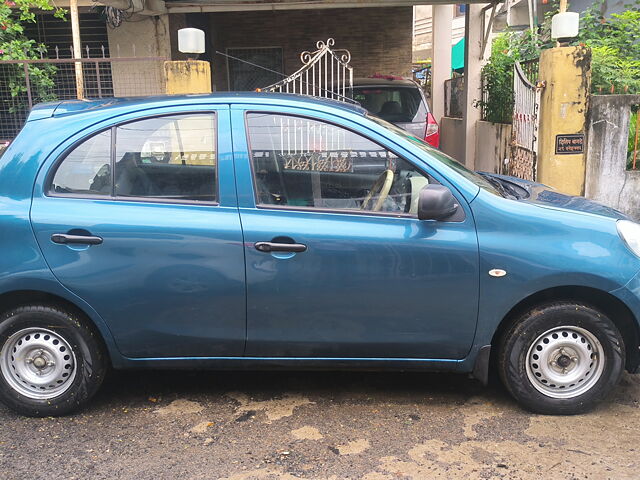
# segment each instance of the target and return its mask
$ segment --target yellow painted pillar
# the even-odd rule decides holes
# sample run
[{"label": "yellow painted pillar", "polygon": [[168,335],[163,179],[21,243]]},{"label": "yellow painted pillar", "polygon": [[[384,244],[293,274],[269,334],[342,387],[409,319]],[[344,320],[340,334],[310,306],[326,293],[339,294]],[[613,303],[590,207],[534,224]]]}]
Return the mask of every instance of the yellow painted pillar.
[{"label": "yellow painted pillar", "polygon": [[537,180],[541,183],[551,186],[564,193],[575,195],[584,195],[586,160],[586,123],[591,75],[590,67],[591,59],[591,52],[586,46],[553,48],[543,51],[540,57],[539,78],[547,84],[541,92],[537,174]]},{"label": "yellow painted pillar", "polygon": [[182,94],[211,93],[211,77],[210,64],[206,61],[189,60],[185,61],[168,61],[164,62],[164,68],[167,94]]}]

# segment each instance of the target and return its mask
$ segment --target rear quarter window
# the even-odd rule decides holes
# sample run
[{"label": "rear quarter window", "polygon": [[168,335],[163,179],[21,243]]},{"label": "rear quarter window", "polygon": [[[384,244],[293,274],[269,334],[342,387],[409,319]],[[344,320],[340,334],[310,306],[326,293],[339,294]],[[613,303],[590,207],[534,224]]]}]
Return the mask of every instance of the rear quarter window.
[{"label": "rear quarter window", "polygon": [[88,195],[103,195],[107,196],[111,194],[111,130],[107,130],[93,136],[76,146],[65,158],[56,171],[50,188],[51,192],[61,194]]}]

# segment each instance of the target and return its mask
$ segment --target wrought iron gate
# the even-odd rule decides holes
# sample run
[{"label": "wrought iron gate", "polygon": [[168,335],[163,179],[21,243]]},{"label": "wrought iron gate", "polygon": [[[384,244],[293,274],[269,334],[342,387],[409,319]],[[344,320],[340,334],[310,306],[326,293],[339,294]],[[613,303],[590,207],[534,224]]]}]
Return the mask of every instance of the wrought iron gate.
[{"label": "wrought iron gate", "polygon": [[283,80],[262,89],[262,91],[275,92],[296,93],[345,101],[351,101],[353,81],[353,69],[349,64],[351,57],[350,51],[343,49],[332,49],[335,43],[334,38],[329,38],[326,42],[318,41],[316,51],[312,52],[306,51],[302,52],[300,56],[303,66],[297,71]]},{"label": "wrought iron gate", "polygon": [[537,139],[539,119],[538,115],[540,96],[539,89],[529,81],[518,61],[514,67],[514,103],[511,150],[511,156],[508,166],[508,174],[521,178],[535,181],[537,173]]}]

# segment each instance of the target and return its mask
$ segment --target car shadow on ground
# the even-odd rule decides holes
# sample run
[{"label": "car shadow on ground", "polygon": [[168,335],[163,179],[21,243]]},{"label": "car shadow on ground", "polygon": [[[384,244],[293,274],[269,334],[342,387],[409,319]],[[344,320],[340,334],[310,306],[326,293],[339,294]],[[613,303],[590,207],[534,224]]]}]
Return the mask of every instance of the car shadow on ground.
[{"label": "car shadow on ground", "polygon": [[474,396],[504,400],[508,395],[496,381],[486,387],[463,374],[440,373],[347,371],[226,371],[141,370],[129,371],[111,371],[97,396],[92,402],[92,407],[98,409],[115,404],[134,404],[147,401],[149,397],[196,397],[214,402],[229,392],[241,391],[249,396],[265,400],[291,393],[300,394],[320,400],[378,403],[392,402],[407,403],[418,402],[427,398],[432,402],[453,403],[464,403]]}]

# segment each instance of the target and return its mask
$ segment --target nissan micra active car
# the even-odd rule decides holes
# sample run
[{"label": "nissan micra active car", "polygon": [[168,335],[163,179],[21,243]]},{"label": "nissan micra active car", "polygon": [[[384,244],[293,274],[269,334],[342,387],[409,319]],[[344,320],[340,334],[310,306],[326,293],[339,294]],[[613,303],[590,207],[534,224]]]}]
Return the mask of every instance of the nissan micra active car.
[{"label": "nissan micra active car", "polygon": [[552,414],[576,414],[590,409],[614,388],[625,369],[634,373],[639,366],[640,264],[640,226],[612,209],[514,178],[474,173],[404,131],[349,104],[294,95],[249,93],[122,100],[76,101],[43,104],[33,109],[25,126],[0,159],[0,400],[19,413],[32,416],[61,415],[85,405],[98,390],[108,368],[318,368],[430,370],[470,373],[484,383],[495,371],[515,400],[531,411]]}]

